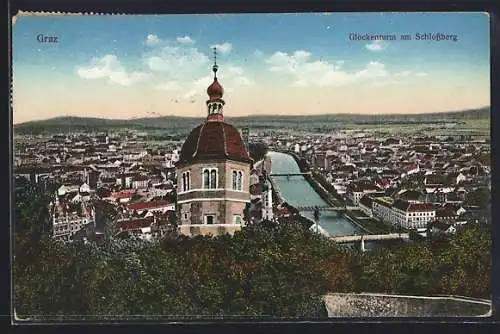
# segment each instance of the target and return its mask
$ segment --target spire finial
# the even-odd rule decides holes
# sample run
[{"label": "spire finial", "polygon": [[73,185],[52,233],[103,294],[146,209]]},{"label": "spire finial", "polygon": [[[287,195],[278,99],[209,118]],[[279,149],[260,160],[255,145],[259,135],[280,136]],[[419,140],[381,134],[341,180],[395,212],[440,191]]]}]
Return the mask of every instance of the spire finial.
[{"label": "spire finial", "polygon": [[217,54],[217,50],[215,46],[214,45],[213,50],[214,64],[212,70],[213,68],[214,75],[214,79],[218,78],[216,76],[216,75],[218,68],[218,66],[216,60]]}]

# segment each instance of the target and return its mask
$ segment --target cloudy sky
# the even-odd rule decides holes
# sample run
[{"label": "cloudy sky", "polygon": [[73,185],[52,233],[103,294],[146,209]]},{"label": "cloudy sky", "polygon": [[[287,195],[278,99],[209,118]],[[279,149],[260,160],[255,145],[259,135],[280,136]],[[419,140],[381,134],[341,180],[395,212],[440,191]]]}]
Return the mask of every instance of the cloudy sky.
[{"label": "cloudy sky", "polygon": [[[218,48],[219,78],[225,89],[225,114],[231,116],[264,114],[277,115],[327,114],[332,113],[373,114],[438,112],[486,106],[490,100],[489,17],[482,13],[358,13],[310,14],[169,15],[147,16],[50,16],[19,17],[13,27],[13,123],[66,115],[113,118],[127,118],[170,115],[202,117],[206,115],[206,88],[211,83],[212,47]],[[439,33],[457,35],[457,41],[415,40],[416,33]],[[350,40],[351,33],[377,35],[397,35],[398,39],[394,41]],[[41,34],[58,37],[58,43],[39,43],[36,37]],[[403,33],[415,37],[411,41],[399,39]]]}]

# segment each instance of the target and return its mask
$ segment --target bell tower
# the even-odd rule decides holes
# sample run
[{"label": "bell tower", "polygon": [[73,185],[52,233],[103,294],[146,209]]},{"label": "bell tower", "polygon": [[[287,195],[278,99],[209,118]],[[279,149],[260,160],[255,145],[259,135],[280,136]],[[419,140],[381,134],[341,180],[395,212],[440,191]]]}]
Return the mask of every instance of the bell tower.
[{"label": "bell tower", "polygon": [[222,99],[223,93],[223,88],[218,81],[217,76],[218,67],[217,62],[217,54],[215,46],[213,50],[214,64],[212,68],[214,75],[214,80],[212,84],[207,88],[207,93],[210,98],[206,101],[208,114],[207,121],[224,121],[223,112],[223,108],[226,102]]}]

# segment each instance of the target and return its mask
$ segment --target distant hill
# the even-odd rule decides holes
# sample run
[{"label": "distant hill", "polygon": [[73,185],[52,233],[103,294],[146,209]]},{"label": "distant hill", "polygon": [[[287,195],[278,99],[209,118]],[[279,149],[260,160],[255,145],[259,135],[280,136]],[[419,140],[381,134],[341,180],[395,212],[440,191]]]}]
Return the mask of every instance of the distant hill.
[{"label": "distant hill", "polygon": [[[423,124],[439,122],[458,122],[470,119],[482,119],[490,117],[490,107],[476,109],[450,112],[426,114],[398,115],[367,115],[339,114],[296,116],[274,116],[270,115],[237,117],[226,117],[227,121],[237,126],[248,126],[256,128],[282,128],[287,125],[295,127],[309,125],[346,124],[397,124],[408,123]],[[114,129],[123,128],[151,130],[156,129],[183,132],[200,124],[204,118],[170,116],[127,119],[110,119],[66,116],[43,120],[26,122],[14,125],[14,131],[18,133],[65,132],[72,130],[93,130],[102,131],[108,129]]]}]

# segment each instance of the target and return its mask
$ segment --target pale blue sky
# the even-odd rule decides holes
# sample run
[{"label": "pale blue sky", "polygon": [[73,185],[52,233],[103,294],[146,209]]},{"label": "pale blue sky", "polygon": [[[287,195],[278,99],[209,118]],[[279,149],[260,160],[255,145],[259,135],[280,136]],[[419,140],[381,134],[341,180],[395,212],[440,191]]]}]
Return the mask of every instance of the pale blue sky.
[{"label": "pale blue sky", "polygon": [[[211,46],[219,44],[220,81],[226,89],[227,112],[233,115],[264,114],[422,112],[437,112],[446,109],[469,108],[489,104],[489,17],[482,13],[338,13],[328,15],[318,14],[161,15],[155,16],[51,16],[19,17],[13,28],[14,122],[65,115],[76,115],[119,118],[168,114],[200,116],[205,114],[205,90],[211,79]],[[459,41],[393,41],[387,42],[353,41],[349,39],[350,33],[381,35],[392,34],[440,33],[457,35]],[[42,44],[37,41],[37,34],[59,37],[58,44]]]}]

